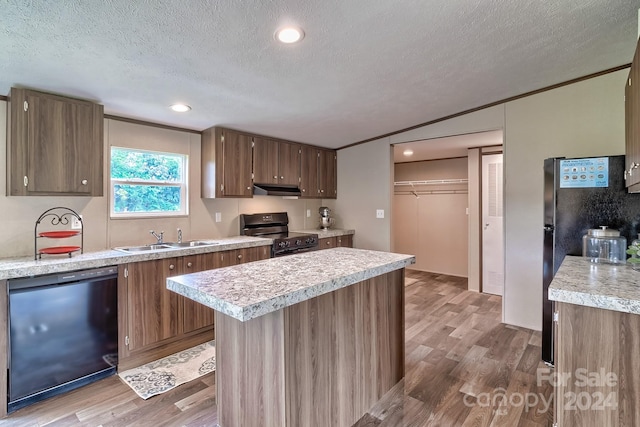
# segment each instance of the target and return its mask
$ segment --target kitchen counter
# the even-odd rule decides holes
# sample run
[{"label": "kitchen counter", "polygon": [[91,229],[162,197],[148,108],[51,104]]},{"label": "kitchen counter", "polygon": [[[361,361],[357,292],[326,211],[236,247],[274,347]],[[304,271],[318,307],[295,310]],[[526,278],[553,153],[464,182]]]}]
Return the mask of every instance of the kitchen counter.
[{"label": "kitchen counter", "polygon": [[355,234],[355,230],[351,229],[335,229],[332,228],[328,229],[315,229],[295,230],[295,232],[304,233],[308,233],[317,234],[320,239],[324,238],[337,237],[347,235],[351,235]]},{"label": "kitchen counter", "polygon": [[619,265],[593,263],[582,257],[574,256],[566,256],[549,287],[549,299],[554,301],[627,313],[640,314],[640,271],[633,270],[630,265],[623,264]]},{"label": "kitchen counter", "polygon": [[280,309],[388,272],[402,268],[415,262],[415,256],[348,248],[334,248],[320,251],[309,252],[196,273],[173,277],[167,280],[167,287],[171,290],[241,321],[246,321]]},{"label": "kitchen counter", "polygon": [[[553,383],[555,389],[556,421],[558,427],[575,426],[640,426],[640,414],[636,409],[640,404],[640,366],[637,355],[640,338],[640,294],[640,272],[632,269],[630,265],[595,264],[582,257],[566,256],[549,288],[549,299],[555,300],[555,323],[556,333],[554,338],[555,364],[554,378],[565,379]],[[587,399],[588,404],[576,403],[576,395],[579,403]],[[601,396],[605,404],[598,403]]]},{"label": "kitchen counter", "polygon": [[200,239],[204,241],[216,243],[210,246],[203,246],[165,249],[153,251],[129,253],[113,250],[108,250],[93,252],[85,252],[84,254],[74,253],[72,257],[64,256],[43,256],[42,260],[34,260],[33,256],[25,257],[0,259],[0,280],[84,269],[166,258],[223,251],[260,246],[267,246],[273,243],[273,239],[260,238],[245,236],[238,236],[229,238],[213,239]]},{"label": "kitchen counter", "polygon": [[259,261],[220,269],[167,278],[167,288],[215,309],[216,357],[216,400],[219,427],[244,427],[322,425],[350,427],[404,376],[404,267],[416,261],[414,256],[349,248],[333,248]]}]

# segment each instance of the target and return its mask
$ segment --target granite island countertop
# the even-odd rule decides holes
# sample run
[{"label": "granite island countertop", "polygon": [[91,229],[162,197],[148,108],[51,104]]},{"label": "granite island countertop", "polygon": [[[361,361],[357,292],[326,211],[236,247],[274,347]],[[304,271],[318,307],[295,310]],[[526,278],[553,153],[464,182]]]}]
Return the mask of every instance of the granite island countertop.
[{"label": "granite island countertop", "polygon": [[554,301],[635,314],[640,314],[640,271],[633,270],[630,265],[622,264],[616,264],[593,263],[584,257],[574,256],[566,256],[551,283],[548,292],[549,299]]},{"label": "granite island countertop", "polygon": [[415,256],[351,248],[334,248],[269,259],[229,267],[167,278],[167,288],[182,295],[241,321],[246,321],[359,282],[386,273],[403,268],[415,262]]},{"label": "granite island countertop", "polygon": [[126,253],[114,250],[108,250],[73,254],[72,258],[65,255],[45,256],[39,260],[34,260],[33,256],[0,259],[0,280],[16,278],[94,268],[173,257],[208,253],[252,247],[270,245],[274,243],[272,239],[244,236],[237,236],[228,238],[210,239],[201,239],[199,240],[212,242],[214,245],[191,247],[162,249],[151,251]]}]

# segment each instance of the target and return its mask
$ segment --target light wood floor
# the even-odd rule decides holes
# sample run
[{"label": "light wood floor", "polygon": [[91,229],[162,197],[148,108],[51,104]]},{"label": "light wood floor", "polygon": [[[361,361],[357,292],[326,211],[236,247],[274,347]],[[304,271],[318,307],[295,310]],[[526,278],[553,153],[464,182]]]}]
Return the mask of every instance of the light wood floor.
[{"label": "light wood floor", "polygon": [[[407,277],[418,280],[406,287],[406,376],[353,427],[438,426],[500,426],[519,427],[552,426],[553,406],[545,412],[541,398],[548,399],[553,390],[547,382],[537,385],[536,369],[545,367],[540,361],[540,333],[501,324],[501,298],[467,291],[465,279],[407,270]],[[214,374],[210,374],[145,401],[141,399],[115,375],[83,388],[15,412],[5,419],[0,419],[0,426],[112,426],[116,427],[129,426],[213,426],[217,423],[215,399]],[[529,408],[515,399],[517,392],[533,401],[532,396],[541,396],[539,407]],[[516,405],[500,405],[499,398],[505,396]]]}]

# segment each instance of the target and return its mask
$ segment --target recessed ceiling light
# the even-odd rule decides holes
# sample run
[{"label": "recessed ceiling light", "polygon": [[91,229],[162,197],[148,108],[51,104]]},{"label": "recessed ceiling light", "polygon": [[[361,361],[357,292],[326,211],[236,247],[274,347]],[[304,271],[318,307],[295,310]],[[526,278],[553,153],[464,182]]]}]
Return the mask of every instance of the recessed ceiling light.
[{"label": "recessed ceiling light", "polygon": [[289,44],[294,43],[301,41],[304,37],[304,33],[302,29],[298,27],[292,26],[284,27],[277,30],[274,35],[275,39],[283,43]]},{"label": "recessed ceiling light", "polygon": [[407,149],[403,151],[403,155],[408,156],[410,156],[414,154],[413,150],[409,149]]},{"label": "recessed ceiling light", "polygon": [[170,106],[171,109],[176,112],[186,112],[191,110],[191,108],[189,105],[183,104],[174,104]]}]

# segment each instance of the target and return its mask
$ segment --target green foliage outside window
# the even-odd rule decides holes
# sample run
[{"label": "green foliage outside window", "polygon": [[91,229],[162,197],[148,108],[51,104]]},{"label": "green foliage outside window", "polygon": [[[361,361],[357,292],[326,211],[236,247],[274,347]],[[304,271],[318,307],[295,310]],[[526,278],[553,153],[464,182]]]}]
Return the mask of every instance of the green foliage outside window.
[{"label": "green foliage outside window", "polygon": [[180,212],[183,208],[184,170],[185,156],[175,154],[138,151],[113,147],[111,151],[111,172],[113,203],[113,212],[117,214],[122,213],[145,213]]}]

